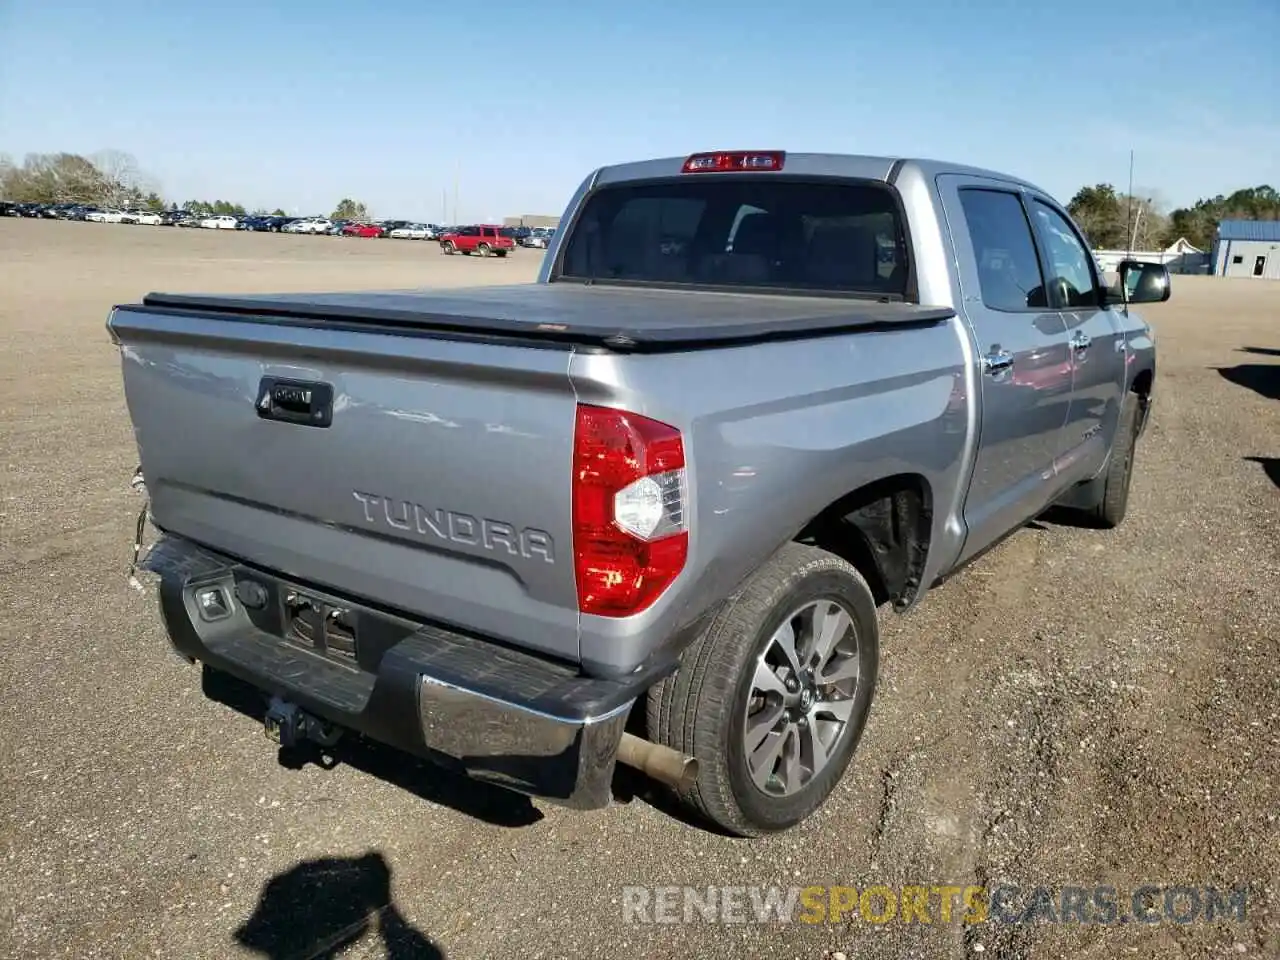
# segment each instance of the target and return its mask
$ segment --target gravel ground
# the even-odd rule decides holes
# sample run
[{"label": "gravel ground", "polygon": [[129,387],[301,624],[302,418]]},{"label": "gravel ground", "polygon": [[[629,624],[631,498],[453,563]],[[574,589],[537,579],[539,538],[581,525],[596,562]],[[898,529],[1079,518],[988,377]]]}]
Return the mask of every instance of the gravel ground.
[{"label": "gravel ground", "polygon": [[[202,698],[198,673],[168,653],[150,601],[127,588],[125,573],[138,501],[127,485],[136,460],[115,355],[102,328],[109,306],[152,289],[226,291],[399,287],[531,280],[541,255],[523,250],[507,261],[444,258],[425,243],[257,235],[0,219],[0,678],[0,759],[6,803],[0,809],[0,956],[28,957],[655,957],[1070,958],[1280,956],[1280,321],[1280,284],[1177,277],[1172,302],[1148,310],[1160,345],[1155,412],[1139,451],[1129,519],[1112,533],[1041,522],[1009,539],[902,619],[887,613],[881,687],[861,749],[829,805],[801,829],[763,841],[735,841],[685,824],[653,793],[581,815],[472,785],[373,749],[332,770],[284,767],[254,722]],[[837,924],[623,923],[623,886],[1002,884],[1117,888],[1123,914],[1131,891],[1144,884],[1249,886],[1246,919],[1189,924],[947,923],[868,923],[854,913]]]}]

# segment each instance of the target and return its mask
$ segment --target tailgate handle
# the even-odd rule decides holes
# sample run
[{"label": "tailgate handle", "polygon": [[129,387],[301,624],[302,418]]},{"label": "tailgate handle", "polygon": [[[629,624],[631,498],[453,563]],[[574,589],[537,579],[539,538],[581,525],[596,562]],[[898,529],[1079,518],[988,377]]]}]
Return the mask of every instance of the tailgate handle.
[{"label": "tailgate handle", "polygon": [[331,384],[315,381],[306,381],[268,377],[263,377],[259,387],[256,407],[259,418],[319,427],[327,427],[332,423],[333,401],[333,388]]}]

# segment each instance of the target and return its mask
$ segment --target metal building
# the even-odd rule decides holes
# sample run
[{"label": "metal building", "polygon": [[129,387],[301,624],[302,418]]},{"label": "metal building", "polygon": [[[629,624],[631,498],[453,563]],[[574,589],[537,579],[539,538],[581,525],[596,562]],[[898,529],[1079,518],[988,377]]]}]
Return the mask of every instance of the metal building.
[{"label": "metal building", "polygon": [[1218,276],[1280,279],[1280,221],[1224,220],[1219,223],[1212,254],[1213,273]]},{"label": "metal building", "polygon": [[559,215],[540,215],[527,214],[516,217],[504,217],[504,226],[513,227],[548,228],[553,229],[558,228],[560,218]]}]

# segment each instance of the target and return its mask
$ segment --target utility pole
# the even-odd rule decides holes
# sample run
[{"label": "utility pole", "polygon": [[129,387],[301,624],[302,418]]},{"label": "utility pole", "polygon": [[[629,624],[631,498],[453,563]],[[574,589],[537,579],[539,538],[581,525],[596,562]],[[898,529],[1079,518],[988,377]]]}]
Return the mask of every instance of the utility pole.
[{"label": "utility pole", "polygon": [[457,225],[458,221],[458,202],[459,188],[460,166],[460,161],[455,160],[454,194],[453,203],[453,225]]},{"label": "utility pole", "polygon": [[1126,229],[1128,248],[1126,252],[1127,257],[1133,253],[1133,237],[1135,230],[1133,222],[1133,182],[1134,152],[1131,148],[1130,154],[1129,175],[1129,181],[1127,193],[1127,206]]}]

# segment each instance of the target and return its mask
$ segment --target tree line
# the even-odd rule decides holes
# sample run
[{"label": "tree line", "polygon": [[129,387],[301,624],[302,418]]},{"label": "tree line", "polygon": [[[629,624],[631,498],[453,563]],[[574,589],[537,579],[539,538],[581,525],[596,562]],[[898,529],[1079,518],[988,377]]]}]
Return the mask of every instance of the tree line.
[{"label": "tree line", "polygon": [[6,155],[0,154],[0,197],[17,202],[60,203],[76,202],[107,206],[163,209],[164,204],[150,179],[139,168],[135,159],[127,153],[111,150],[99,152],[90,157],[69,153],[29,154],[19,166]]},{"label": "tree line", "polygon": [[[102,207],[159,212],[166,210],[185,210],[200,216],[239,215],[288,216],[283,208],[249,210],[242,204],[230,201],[190,199],[180,204],[163,200],[154,179],[142,171],[134,157],[122,151],[106,150],[89,156],[69,153],[28,154],[19,165],[7,155],[0,153],[0,200],[49,204],[78,203]],[[368,219],[366,204],[344,197],[329,216],[333,219],[352,220]]]},{"label": "tree line", "polygon": [[[1165,212],[1155,198],[1121,194],[1109,182],[1082,187],[1066,206],[1095,249],[1161,250],[1183,237],[1201,250],[1210,250],[1218,221],[1225,219],[1280,220],[1280,192],[1268,185],[1237,190],[1229,195],[1200,199],[1192,206]],[[20,165],[0,153],[0,198],[13,201],[44,203],[83,203],[99,206],[157,211],[182,209],[201,216],[247,214],[288,216],[282,208],[246,210],[245,205],[224,200],[188,200],[182,204],[164,202],[154,179],[142,171],[132,154],[108,149],[90,156],[68,153],[28,154]],[[365,203],[343,197],[330,214],[332,220],[365,220],[370,216]]]},{"label": "tree line", "polygon": [[1147,251],[1166,248],[1182,238],[1206,252],[1211,249],[1219,221],[1227,219],[1263,220],[1280,220],[1280,192],[1267,185],[1237,190],[1229,195],[1200,199],[1191,207],[1178,208],[1166,213],[1152,198],[1126,195],[1117,192],[1111,184],[1102,183],[1080,189],[1066,207],[1095,249]]}]

